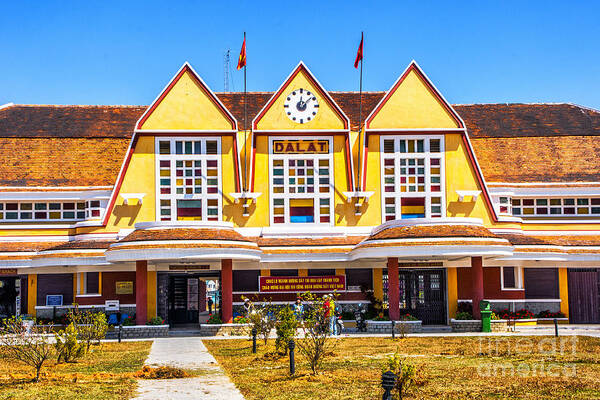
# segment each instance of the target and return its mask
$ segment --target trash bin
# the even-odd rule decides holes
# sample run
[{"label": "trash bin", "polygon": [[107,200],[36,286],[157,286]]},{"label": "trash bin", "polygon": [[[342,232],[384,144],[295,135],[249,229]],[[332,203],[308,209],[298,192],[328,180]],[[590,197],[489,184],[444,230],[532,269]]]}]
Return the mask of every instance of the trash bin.
[{"label": "trash bin", "polygon": [[491,332],[491,312],[492,314],[490,302],[485,300],[481,300],[479,306],[480,304],[480,310],[482,325],[482,332]]}]

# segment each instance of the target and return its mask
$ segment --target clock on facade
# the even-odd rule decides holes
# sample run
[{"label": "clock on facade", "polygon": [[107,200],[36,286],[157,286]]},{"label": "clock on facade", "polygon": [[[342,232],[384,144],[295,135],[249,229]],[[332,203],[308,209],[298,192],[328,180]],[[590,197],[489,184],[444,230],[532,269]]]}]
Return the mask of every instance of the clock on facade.
[{"label": "clock on facade", "polygon": [[284,110],[289,119],[297,123],[303,124],[314,119],[318,111],[319,106],[317,99],[313,93],[302,88],[299,88],[289,93],[284,104]]}]

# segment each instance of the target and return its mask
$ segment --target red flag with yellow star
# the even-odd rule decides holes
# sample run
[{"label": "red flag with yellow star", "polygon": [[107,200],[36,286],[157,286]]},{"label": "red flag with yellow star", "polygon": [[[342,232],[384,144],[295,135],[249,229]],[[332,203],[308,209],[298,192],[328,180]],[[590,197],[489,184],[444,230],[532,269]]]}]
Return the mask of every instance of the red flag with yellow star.
[{"label": "red flag with yellow star", "polygon": [[245,33],[243,42],[238,61],[237,68],[238,70],[246,66],[246,42]]}]

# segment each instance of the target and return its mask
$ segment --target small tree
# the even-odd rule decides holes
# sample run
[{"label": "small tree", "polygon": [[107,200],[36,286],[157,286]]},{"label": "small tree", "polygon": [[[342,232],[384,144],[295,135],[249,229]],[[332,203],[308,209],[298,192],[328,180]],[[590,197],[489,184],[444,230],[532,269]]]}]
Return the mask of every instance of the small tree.
[{"label": "small tree", "polygon": [[397,377],[393,396],[394,400],[402,400],[407,391],[411,388],[415,380],[416,372],[415,366],[403,361],[397,352],[393,355],[388,357],[382,369],[382,372],[390,371],[394,373]]},{"label": "small tree", "polygon": [[75,324],[78,336],[85,344],[85,351],[88,352],[91,344],[95,341],[99,345],[100,341],[105,338],[108,328],[108,324],[106,316],[103,312],[79,312],[78,307],[75,311],[70,313],[69,316],[70,321]]},{"label": "small tree", "polygon": [[53,346],[50,342],[49,337],[50,326],[33,326],[30,331],[24,326],[23,321],[21,317],[12,317],[3,320],[3,326],[0,332],[0,346],[2,350],[0,353],[3,358],[22,362],[35,369],[35,375],[34,382],[39,381],[40,373],[44,363],[52,356],[53,350]]},{"label": "small tree", "polygon": [[61,363],[61,359],[67,363],[75,362],[76,359],[81,357],[85,354],[86,350],[85,344],[78,342],[78,332],[73,323],[72,322],[64,329],[55,334],[55,346],[57,354],[57,363]]},{"label": "small tree", "polygon": [[277,335],[276,344],[276,350],[281,353],[287,355],[289,340],[295,337],[299,322],[291,307],[285,306],[277,313],[277,321],[275,325]]},{"label": "small tree", "polygon": [[335,342],[330,339],[330,333],[326,316],[328,311],[325,306],[325,301],[322,297],[318,297],[309,292],[307,292],[301,296],[303,302],[310,305],[303,320],[299,323],[304,337],[296,341],[300,353],[308,360],[313,375],[318,373],[325,355],[333,349]]},{"label": "small tree", "polygon": [[259,305],[252,304],[247,317],[251,329],[256,329],[257,335],[263,338],[265,346],[267,345],[267,341],[271,332],[275,326],[276,321],[274,317],[274,313],[273,308],[270,302]]}]

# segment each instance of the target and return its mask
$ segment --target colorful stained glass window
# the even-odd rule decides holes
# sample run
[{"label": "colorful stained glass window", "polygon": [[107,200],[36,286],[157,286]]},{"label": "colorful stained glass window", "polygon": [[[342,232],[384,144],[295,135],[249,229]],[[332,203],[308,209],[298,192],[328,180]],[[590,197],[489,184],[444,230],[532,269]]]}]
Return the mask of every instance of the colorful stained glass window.
[{"label": "colorful stained glass window", "polygon": [[212,221],[220,219],[220,187],[221,183],[220,172],[220,139],[212,138],[196,138],[192,139],[182,138],[173,138],[169,139],[158,139],[157,149],[158,157],[158,168],[157,185],[160,205],[157,212],[157,219],[164,221],[175,220],[203,220]]},{"label": "colorful stained glass window", "polygon": [[443,139],[439,137],[412,138],[408,137],[383,137],[382,142],[382,167],[383,217],[385,221],[397,219],[432,217],[441,217],[444,211],[443,194],[444,183],[443,166],[443,159],[440,153],[443,151]]},{"label": "colorful stained glass window", "polygon": [[293,223],[331,223],[332,186],[331,153],[307,154],[292,154],[279,153],[271,155],[271,179],[273,224]]},{"label": "colorful stained glass window", "polygon": [[535,217],[542,216],[547,217],[578,216],[582,217],[591,216],[596,216],[600,215],[600,198],[513,198],[511,202],[512,210],[512,215],[524,217]]},{"label": "colorful stained glass window", "polygon": [[[46,202],[14,202],[0,203],[0,221],[4,220],[21,221],[42,221],[46,220],[75,221],[84,220],[86,217],[85,211],[86,207],[86,202],[80,201],[75,201],[71,202],[54,202],[50,203]],[[98,201],[98,208],[101,206]]]}]

